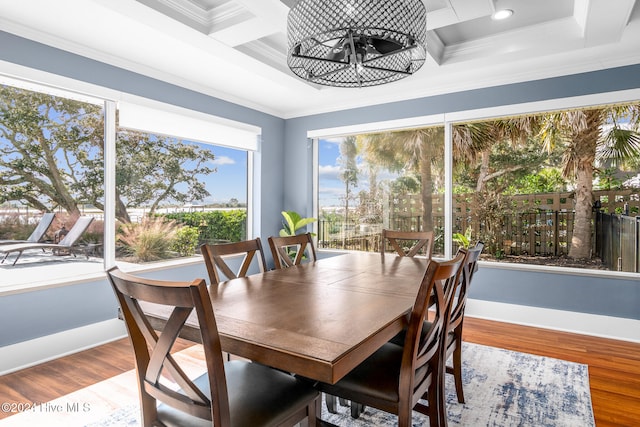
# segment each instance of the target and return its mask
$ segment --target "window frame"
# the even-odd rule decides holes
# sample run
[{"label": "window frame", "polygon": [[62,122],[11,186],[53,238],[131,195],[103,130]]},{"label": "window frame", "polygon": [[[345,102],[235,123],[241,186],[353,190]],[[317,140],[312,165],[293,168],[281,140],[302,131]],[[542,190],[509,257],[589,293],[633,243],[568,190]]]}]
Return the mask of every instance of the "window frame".
[{"label": "window frame", "polygon": [[[245,138],[245,142],[239,145],[205,142],[213,147],[224,146],[247,152],[247,231],[247,235],[258,235],[260,231],[254,207],[260,206],[260,194],[254,194],[254,189],[259,187],[255,181],[259,175],[260,159],[262,129],[258,126],[205,113],[122,92],[10,63],[1,63],[0,68],[0,83],[28,90],[46,93],[56,96],[69,98],[102,106],[104,125],[104,195],[105,199],[103,247],[103,271],[96,272],[96,277],[102,277],[105,271],[116,265],[115,254],[115,197],[117,114],[118,102],[125,102],[166,111],[171,114],[181,114],[194,120],[211,120],[215,126],[221,127],[228,126],[231,135],[236,134]],[[74,276],[55,281],[45,288],[75,282]],[[168,260],[167,266],[190,264],[194,260]],[[141,271],[165,268],[164,263],[157,263],[145,269],[145,265],[139,265]],[[256,139],[255,144],[246,144],[246,136],[252,132]],[[30,285],[19,285],[20,292],[28,290]],[[16,292],[16,288],[12,286],[6,291]],[[37,284],[35,288],[42,289],[43,285]]]},{"label": "window frame", "polygon": [[[445,240],[444,258],[451,258],[453,254],[452,236],[453,232],[453,154],[452,129],[454,125],[468,122],[495,119],[508,116],[531,115],[560,110],[588,108],[615,103],[640,102],[640,88],[627,90],[544,100],[467,110],[463,110],[431,115],[411,117],[396,120],[369,122],[353,125],[311,129],[307,131],[307,136],[313,143],[313,195],[313,213],[317,218],[319,213],[319,142],[321,138],[406,129],[409,128],[442,125],[445,131],[445,228],[444,232]],[[558,273],[578,271],[582,274],[595,276],[608,275],[619,277],[639,277],[640,273],[595,270],[560,267],[553,266],[553,271]],[[495,267],[513,268],[507,263],[482,261]],[[520,268],[536,271],[539,267],[533,264],[516,264]]]}]

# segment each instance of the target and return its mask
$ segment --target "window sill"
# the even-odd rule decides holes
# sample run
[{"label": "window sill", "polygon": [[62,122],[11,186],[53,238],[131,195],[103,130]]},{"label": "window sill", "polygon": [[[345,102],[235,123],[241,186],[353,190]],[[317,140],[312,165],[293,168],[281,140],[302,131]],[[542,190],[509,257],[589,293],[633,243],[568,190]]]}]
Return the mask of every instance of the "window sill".
[{"label": "window sill", "polygon": [[[31,267],[18,264],[14,266],[8,266],[0,268],[4,283],[0,285],[0,297],[10,295],[68,286],[79,284],[106,280],[106,275],[103,263],[94,260],[85,263],[81,261],[73,262],[76,267],[84,265],[83,272],[79,274],[69,275],[69,269],[72,263],[53,262]],[[119,262],[115,263],[124,271],[136,273],[159,271],[173,268],[199,264],[203,263],[202,257],[198,256],[176,259],[145,264],[138,264]]]}]

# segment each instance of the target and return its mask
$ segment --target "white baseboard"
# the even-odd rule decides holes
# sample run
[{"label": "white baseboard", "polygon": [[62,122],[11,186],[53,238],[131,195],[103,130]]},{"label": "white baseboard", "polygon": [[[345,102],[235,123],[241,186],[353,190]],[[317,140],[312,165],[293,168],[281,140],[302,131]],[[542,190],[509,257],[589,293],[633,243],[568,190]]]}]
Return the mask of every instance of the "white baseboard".
[{"label": "white baseboard", "polygon": [[640,343],[640,320],[558,310],[468,299],[465,312],[466,316],[555,330],[626,341]]},{"label": "white baseboard", "polygon": [[90,348],[128,336],[123,320],[114,319],[101,322],[11,345],[0,347],[0,375],[4,375],[9,373]]}]

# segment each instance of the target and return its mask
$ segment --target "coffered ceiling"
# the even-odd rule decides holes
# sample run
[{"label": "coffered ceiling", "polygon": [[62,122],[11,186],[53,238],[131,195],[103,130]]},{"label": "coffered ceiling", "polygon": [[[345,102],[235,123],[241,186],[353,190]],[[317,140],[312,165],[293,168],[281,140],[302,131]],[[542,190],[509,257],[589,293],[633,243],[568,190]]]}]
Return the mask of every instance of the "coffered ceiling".
[{"label": "coffered ceiling", "polygon": [[[0,0],[0,29],[56,47],[286,118],[443,93],[640,63],[640,7],[632,0],[424,0],[427,10],[427,62],[415,75],[391,84],[359,89],[324,87],[310,84],[297,78],[287,67],[286,21],[289,8],[295,0]],[[513,9],[512,18],[501,21],[491,20],[492,11],[502,8]]]}]

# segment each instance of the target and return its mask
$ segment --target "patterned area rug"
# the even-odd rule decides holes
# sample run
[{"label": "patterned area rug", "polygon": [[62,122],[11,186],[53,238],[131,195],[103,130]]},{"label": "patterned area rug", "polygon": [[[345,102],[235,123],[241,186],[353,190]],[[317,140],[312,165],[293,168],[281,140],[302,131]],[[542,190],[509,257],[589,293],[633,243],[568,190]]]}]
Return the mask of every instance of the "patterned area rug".
[{"label": "patterned area rug", "polygon": [[[447,405],[449,426],[475,427],[480,426],[525,427],[561,426],[566,427],[586,427],[595,426],[591,403],[587,366],[570,362],[472,344],[463,343],[465,404],[458,404],[451,375],[447,375]],[[391,427],[397,425],[397,417],[368,407],[359,419],[352,419],[348,407],[338,407],[338,414],[329,414],[323,403],[323,419],[342,427],[357,427],[362,426]],[[139,426],[139,416],[137,406],[130,406],[117,411],[107,419],[88,425],[92,427],[117,427]],[[428,426],[428,418],[414,411],[413,426]]]},{"label": "patterned area rug", "polygon": [[[487,426],[516,427],[594,427],[587,366],[570,362],[471,344],[463,343],[465,404],[458,404],[451,376],[447,375],[447,405],[449,426],[474,427]],[[83,427],[138,427],[140,423],[137,402],[138,396],[134,371],[129,371],[50,402],[40,403],[0,421],[0,427]],[[341,427],[359,427],[363,426],[390,427],[397,425],[397,417],[368,407],[358,420],[351,419],[349,408],[338,406],[339,414],[329,414],[323,404],[323,419]],[[176,354],[175,357],[188,364],[187,375],[196,376],[203,372],[203,352],[201,346],[192,346]],[[428,418],[414,411],[413,426],[428,426]]]}]

